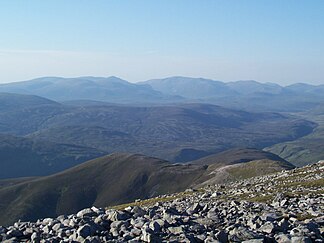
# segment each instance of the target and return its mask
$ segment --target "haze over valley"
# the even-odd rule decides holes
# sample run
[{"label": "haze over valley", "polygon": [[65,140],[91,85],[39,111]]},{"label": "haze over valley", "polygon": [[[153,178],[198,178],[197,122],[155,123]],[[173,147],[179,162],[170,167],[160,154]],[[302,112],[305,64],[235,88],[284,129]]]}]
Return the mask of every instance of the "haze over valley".
[{"label": "haze over valley", "polygon": [[0,243],[61,243],[141,242],[162,243],[170,242],[205,243],[316,243],[324,241],[324,1],[286,0],[258,1],[204,0],[108,1],[102,0],[84,1],[72,0],[38,1],[2,0],[0,4],[0,150]]}]

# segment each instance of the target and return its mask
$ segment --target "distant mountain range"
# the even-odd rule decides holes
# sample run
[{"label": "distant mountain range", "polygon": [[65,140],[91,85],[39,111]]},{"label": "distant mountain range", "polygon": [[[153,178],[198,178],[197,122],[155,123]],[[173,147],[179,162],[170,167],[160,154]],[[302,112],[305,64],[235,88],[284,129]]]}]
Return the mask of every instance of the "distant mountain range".
[{"label": "distant mountain range", "polygon": [[186,99],[209,103],[217,104],[222,106],[238,108],[238,109],[257,110],[262,111],[266,110],[273,111],[301,111],[310,109],[324,103],[324,85],[295,84],[284,87],[273,83],[260,83],[256,81],[239,81],[226,83],[207,79],[182,77],[169,77],[171,78],[149,80],[140,84],[149,84],[153,89],[169,95],[178,95]]},{"label": "distant mountain range", "polygon": [[[0,181],[0,225],[9,224],[19,219],[26,220],[32,220],[76,212],[81,209],[94,205],[98,207],[104,207],[133,201],[138,198],[142,199],[163,194],[177,192],[225,177],[228,180],[234,180],[233,173],[237,176],[240,170],[248,169],[248,174],[244,171],[243,178],[294,168],[290,163],[282,160],[278,161],[266,158],[271,157],[270,153],[261,152],[254,150],[254,156],[249,151],[249,158],[242,156],[246,163],[242,163],[237,167],[231,167],[227,169],[226,165],[235,164],[235,161],[228,158],[227,162],[219,164],[218,160],[212,163],[212,157],[209,157],[210,165],[184,164],[173,164],[167,161],[138,154],[114,154],[89,161],[60,173],[45,177],[6,180]],[[253,160],[256,158],[263,158],[263,160]],[[221,172],[219,168],[224,168]]]},{"label": "distant mountain range", "polygon": [[91,100],[112,102],[119,103],[130,103],[135,101],[139,103],[155,102],[153,103],[167,102],[181,100],[181,97],[172,97],[152,89],[149,85],[131,83],[116,77],[110,77],[106,78],[98,77],[64,78],[59,77],[45,77],[27,81],[5,84],[0,84],[0,92],[9,92],[13,93],[37,95],[58,101],[73,100]]},{"label": "distant mountain range", "polygon": [[0,84],[0,92],[8,92],[22,94],[36,95],[57,101],[88,100],[116,103],[129,104],[150,104],[196,102],[209,103],[241,109],[279,111],[303,111],[324,103],[323,92],[324,94],[324,85],[295,84],[284,87],[277,84],[269,83],[261,83],[254,81],[240,81],[227,83],[201,78],[173,77],[162,79],[158,79],[137,83],[131,83],[116,77],[84,77],[74,78],[46,77],[27,81],[4,84]]}]

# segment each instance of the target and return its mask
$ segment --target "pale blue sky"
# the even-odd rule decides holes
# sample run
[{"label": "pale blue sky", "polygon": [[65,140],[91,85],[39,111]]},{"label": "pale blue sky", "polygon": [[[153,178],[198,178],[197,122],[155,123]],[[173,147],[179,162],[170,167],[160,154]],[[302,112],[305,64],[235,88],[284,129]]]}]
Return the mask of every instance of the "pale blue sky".
[{"label": "pale blue sky", "polygon": [[209,78],[226,81],[252,79],[264,82],[276,82],[282,84],[301,82],[324,84],[324,1],[320,0],[149,0],[117,0],[113,1],[102,0],[0,0],[0,83],[29,79],[41,76],[63,76],[68,77],[88,75],[99,76],[108,76],[115,75],[133,82],[156,78],[178,75]]}]

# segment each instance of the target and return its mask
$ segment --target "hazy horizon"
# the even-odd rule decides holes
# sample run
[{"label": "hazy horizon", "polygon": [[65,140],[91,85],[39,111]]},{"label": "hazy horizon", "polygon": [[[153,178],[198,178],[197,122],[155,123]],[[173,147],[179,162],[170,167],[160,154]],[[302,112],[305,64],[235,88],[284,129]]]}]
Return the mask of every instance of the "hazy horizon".
[{"label": "hazy horizon", "polygon": [[3,34],[0,40],[0,83],[17,82],[45,76],[77,77],[82,76],[117,76],[132,82],[175,76],[200,77],[227,82],[239,80],[254,80],[264,83],[268,82],[286,85],[297,83],[324,84],[324,2],[319,0],[260,1],[256,0],[240,1],[233,0],[203,1],[184,0],[174,1],[105,1],[101,0],[91,1],[48,1],[32,0],[28,2],[5,0],[0,2],[0,24]]},{"label": "hazy horizon", "polygon": [[314,83],[300,82],[285,84],[280,83],[276,82],[263,82],[259,80],[228,80],[228,81],[210,78],[202,77],[196,76],[198,77],[182,76],[178,75],[163,77],[158,77],[145,80],[132,81],[119,76],[114,75],[104,76],[89,75],[85,75],[83,76],[42,76],[24,80],[15,80],[10,82],[6,82],[0,83],[0,85],[3,84],[17,83],[34,80],[36,79],[49,78],[67,78],[65,79],[74,78],[82,78],[86,77],[103,78],[116,77],[129,82],[132,83],[139,83],[151,80],[158,79],[164,79],[178,77],[201,79],[199,78],[215,81],[219,81],[224,83],[241,82],[246,82],[253,81],[263,84],[270,83],[279,85],[283,87],[284,87],[295,84],[308,84],[317,86],[320,85],[324,85],[324,83]]}]

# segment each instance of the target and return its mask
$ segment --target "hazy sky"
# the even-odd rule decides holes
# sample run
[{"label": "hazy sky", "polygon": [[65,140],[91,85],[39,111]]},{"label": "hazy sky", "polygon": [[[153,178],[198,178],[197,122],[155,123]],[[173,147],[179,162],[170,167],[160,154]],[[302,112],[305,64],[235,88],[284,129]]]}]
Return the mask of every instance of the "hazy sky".
[{"label": "hazy sky", "polygon": [[211,78],[217,80],[229,81],[251,79],[263,82],[276,82],[282,84],[301,82],[324,84],[324,0],[153,0],[128,0],[76,0],[0,0],[0,83],[29,79],[42,76],[108,76],[115,75],[133,82],[176,75]]}]

